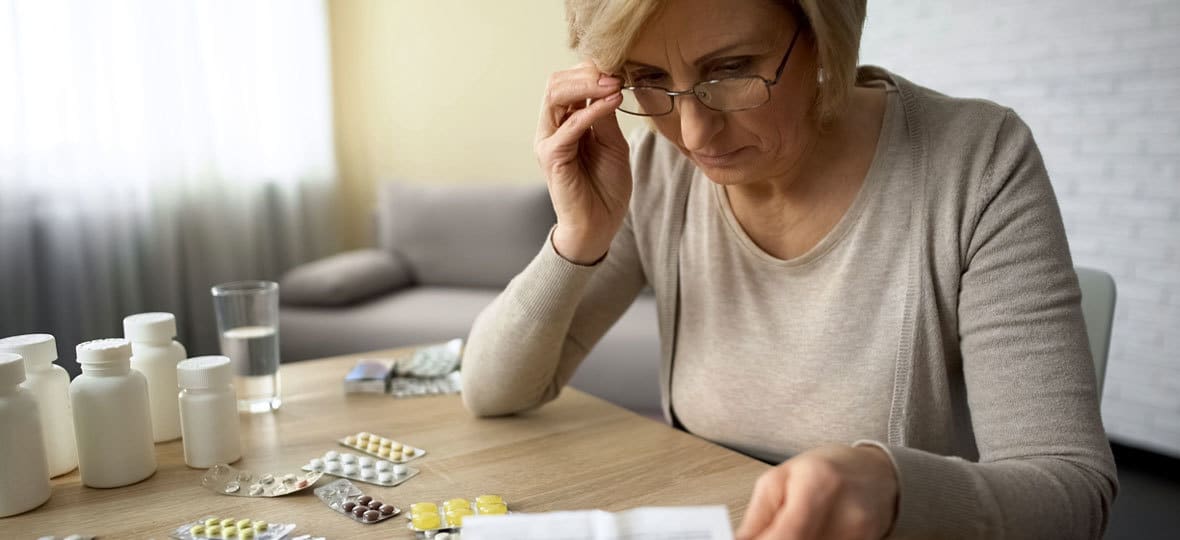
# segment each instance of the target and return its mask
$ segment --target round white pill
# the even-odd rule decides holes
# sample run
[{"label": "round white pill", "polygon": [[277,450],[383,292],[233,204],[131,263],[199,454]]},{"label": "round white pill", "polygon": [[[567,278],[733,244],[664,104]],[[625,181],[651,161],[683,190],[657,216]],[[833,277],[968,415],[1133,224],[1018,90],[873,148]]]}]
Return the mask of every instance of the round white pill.
[{"label": "round white pill", "polygon": [[393,466],[392,471],[394,475],[401,476],[407,474],[407,466],[399,464]]},{"label": "round white pill", "polygon": [[359,466],[363,468],[368,468],[373,466],[374,459],[369,457],[359,457],[358,462]]},{"label": "round white pill", "polygon": [[309,466],[314,470],[322,470],[324,466],[324,461],[319,458],[314,458],[310,460]]},{"label": "round white pill", "polygon": [[361,470],[361,476],[366,479],[370,479],[374,477],[377,473],[371,468],[365,468]]},{"label": "round white pill", "polygon": [[388,472],[381,472],[378,476],[379,482],[384,483],[388,483],[392,482],[393,478],[392,474]]},{"label": "round white pill", "polygon": [[357,467],[352,463],[343,465],[343,470],[344,474],[349,475],[355,475],[357,472]]},{"label": "round white pill", "polygon": [[390,471],[393,467],[393,463],[388,461],[382,460],[378,460],[375,466],[378,471]]},{"label": "round white pill", "polygon": [[322,458],[326,461],[331,461],[335,460],[339,458],[339,454],[335,451],[327,451]]},{"label": "round white pill", "polygon": [[326,471],[335,473],[341,471],[341,464],[337,461],[328,461],[326,467]]},{"label": "round white pill", "polygon": [[347,464],[355,463],[357,460],[357,456],[349,453],[345,453],[340,455],[340,462]]}]

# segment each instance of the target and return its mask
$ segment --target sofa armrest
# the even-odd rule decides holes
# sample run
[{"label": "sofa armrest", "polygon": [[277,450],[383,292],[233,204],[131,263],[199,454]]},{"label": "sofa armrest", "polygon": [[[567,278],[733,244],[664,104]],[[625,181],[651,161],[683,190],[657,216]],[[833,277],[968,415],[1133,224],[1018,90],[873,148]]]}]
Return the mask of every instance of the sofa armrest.
[{"label": "sofa armrest", "polygon": [[412,281],[411,271],[407,264],[387,251],[375,249],[365,249],[345,252],[298,266],[285,274],[280,282],[282,304],[298,306],[339,306],[353,303],[409,285]]}]

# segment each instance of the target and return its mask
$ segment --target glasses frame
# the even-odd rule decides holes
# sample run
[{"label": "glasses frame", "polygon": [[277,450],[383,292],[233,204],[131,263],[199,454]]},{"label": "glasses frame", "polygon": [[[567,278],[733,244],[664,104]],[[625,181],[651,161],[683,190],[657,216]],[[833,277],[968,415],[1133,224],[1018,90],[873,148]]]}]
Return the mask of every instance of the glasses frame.
[{"label": "glasses frame", "polygon": [[[683,91],[675,91],[656,86],[624,86],[621,90],[628,90],[633,92],[638,89],[663,91],[668,97],[669,108],[664,112],[658,113],[640,113],[619,109],[619,111],[635,116],[648,117],[662,116],[672,113],[675,109],[675,98],[678,96],[693,95],[701,105],[711,110],[719,112],[734,112],[748,110],[763,106],[770,101],[771,88],[779,82],[798,37],[800,33],[801,27],[797,27],[793,35],[787,50],[777,68],[773,81],[757,75],[737,77],[729,77],[696,82],[690,89]],[[707,105],[700,97],[702,86],[715,85],[728,81],[737,80],[756,80],[763,83],[767,91],[765,100],[757,105],[734,109],[720,109]]]}]

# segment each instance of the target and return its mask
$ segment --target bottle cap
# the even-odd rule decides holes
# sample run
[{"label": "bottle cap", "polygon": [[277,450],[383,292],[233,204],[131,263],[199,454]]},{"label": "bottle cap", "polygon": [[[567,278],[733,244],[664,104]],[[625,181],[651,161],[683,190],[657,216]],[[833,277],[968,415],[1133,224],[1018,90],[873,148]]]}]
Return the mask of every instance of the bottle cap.
[{"label": "bottle cap", "polygon": [[54,337],[48,334],[26,334],[0,339],[0,352],[17,354],[23,357],[27,367],[46,365],[57,359],[56,343]]},{"label": "bottle cap", "polygon": [[134,342],[148,342],[171,341],[176,335],[176,320],[174,314],[163,312],[151,312],[126,316],[123,321],[124,337],[128,340]]},{"label": "bottle cap", "polygon": [[193,389],[218,388],[232,384],[233,372],[230,359],[225,356],[199,356],[179,362],[177,368],[178,385],[182,388]]},{"label": "bottle cap", "polygon": [[127,340],[114,338],[89,341],[76,345],[77,362],[82,365],[91,364],[102,364],[124,362],[130,362],[131,352],[130,344]]},{"label": "bottle cap", "polygon": [[0,353],[0,386],[15,386],[25,381],[25,367],[21,355],[12,353]]}]

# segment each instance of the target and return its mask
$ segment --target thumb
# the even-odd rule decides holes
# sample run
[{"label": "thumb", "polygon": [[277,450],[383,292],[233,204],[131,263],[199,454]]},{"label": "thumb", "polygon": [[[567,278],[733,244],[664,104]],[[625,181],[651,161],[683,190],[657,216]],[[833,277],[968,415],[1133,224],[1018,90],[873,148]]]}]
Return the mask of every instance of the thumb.
[{"label": "thumb", "polygon": [[618,121],[616,109],[608,114],[603,115],[594,121],[591,128],[594,138],[598,143],[609,148],[616,149],[627,149],[627,143]]},{"label": "thumb", "polygon": [[783,504],[785,479],[779,477],[779,469],[772,469],[757,480],[749,503],[741,524],[735,533],[735,537],[739,540],[744,540],[753,538],[767,528],[775,516],[777,511]]}]

